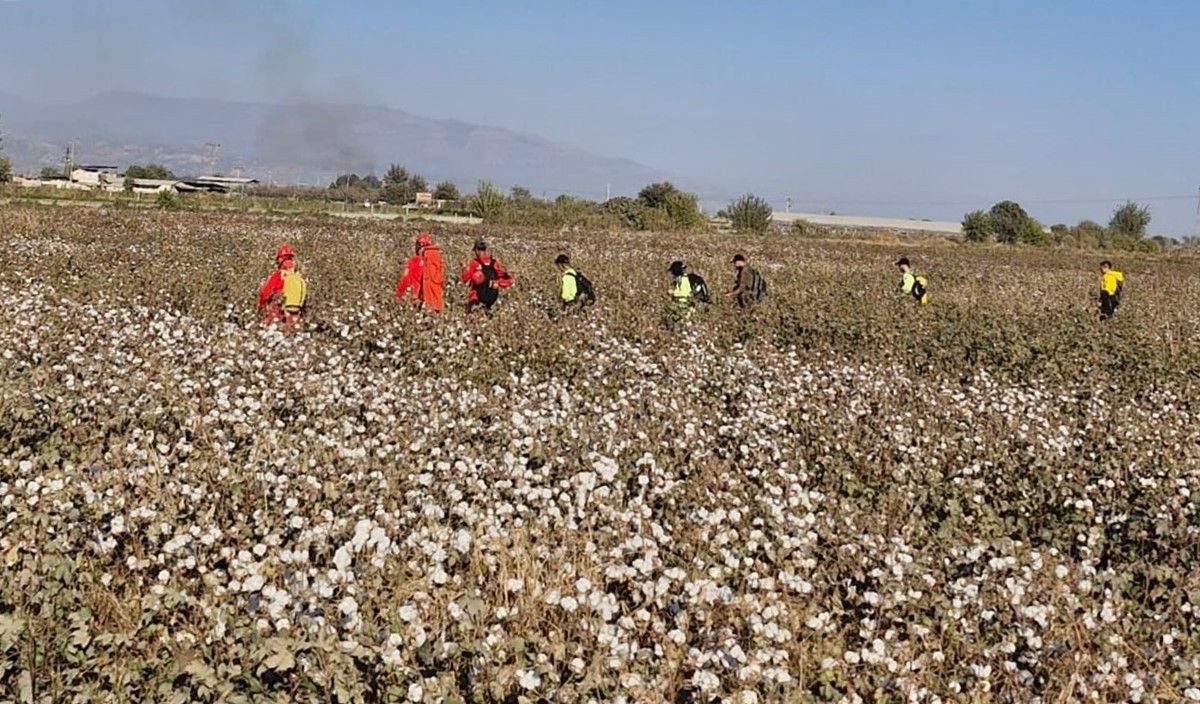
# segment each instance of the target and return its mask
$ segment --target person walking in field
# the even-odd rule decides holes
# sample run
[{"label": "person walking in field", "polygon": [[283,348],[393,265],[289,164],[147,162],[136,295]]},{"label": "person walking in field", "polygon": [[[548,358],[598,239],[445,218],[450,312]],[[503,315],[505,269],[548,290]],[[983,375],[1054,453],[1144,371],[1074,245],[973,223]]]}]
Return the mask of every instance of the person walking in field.
[{"label": "person walking in field", "polygon": [[743,308],[760,301],[765,297],[767,288],[766,282],[757,270],[748,266],[745,256],[737,253],[732,260],[736,274],[734,285],[727,295],[734,300],[736,307]]},{"label": "person walking in field", "polygon": [[904,294],[911,295],[919,305],[927,305],[929,301],[928,284],[926,277],[916,274],[907,257],[903,257],[895,262],[902,275],[901,289]]},{"label": "person walking in field", "polygon": [[576,308],[595,303],[595,293],[591,281],[572,267],[568,255],[561,254],[554,260],[560,275],[559,283],[560,297],[563,309]]},{"label": "person walking in field", "polygon": [[1111,261],[1105,260],[1100,265],[1099,319],[1104,322],[1113,316],[1120,303],[1125,278],[1123,273],[1114,269]]},{"label": "person walking in field", "polygon": [[444,309],[444,268],[440,250],[434,243],[429,232],[419,232],[415,244],[415,255],[407,260],[404,274],[398,281],[395,293],[396,301],[402,301],[410,290],[413,307],[439,312]]},{"label": "person walking in field", "polygon": [[279,322],[290,328],[296,326],[303,317],[308,296],[307,283],[297,267],[293,248],[287,244],[282,244],[276,252],[276,268],[259,289],[258,310],[262,324],[267,325]]},{"label": "person walking in field", "polygon": [[671,264],[667,271],[673,276],[671,296],[675,306],[676,317],[685,320],[689,319],[694,315],[697,302],[706,302],[710,301],[707,287],[703,278],[697,274],[689,273],[683,261],[675,260]]},{"label": "person walking in field", "polygon": [[466,310],[469,315],[481,307],[487,317],[491,317],[493,305],[498,301],[500,290],[511,287],[514,278],[501,266],[499,261],[488,253],[486,242],[481,239],[475,242],[473,249],[473,257],[461,273],[461,280],[469,286]]}]

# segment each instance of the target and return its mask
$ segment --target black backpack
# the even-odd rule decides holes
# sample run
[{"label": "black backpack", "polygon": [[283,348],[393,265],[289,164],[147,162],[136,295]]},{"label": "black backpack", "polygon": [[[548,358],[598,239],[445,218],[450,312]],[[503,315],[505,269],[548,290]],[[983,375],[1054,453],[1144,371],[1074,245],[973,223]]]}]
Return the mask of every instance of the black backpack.
[{"label": "black backpack", "polygon": [[751,269],[751,295],[754,301],[761,301],[766,295],[767,291],[767,284],[765,280],[756,269]]},{"label": "black backpack", "polygon": [[920,302],[927,292],[926,280],[924,276],[914,276],[914,283],[912,289],[912,295],[916,301]]},{"label": "black backpack", "polygon": [[491,283],[497,279],[498,274],[494,265],[495,260],[491,259],[488,264],[480,264],[480,269],[484,277],[484,283],[476,287],[476,294],[479,301],[486,305],[492,305],[498,300],[499,292]]},{"label": "black backpack", "polygon": [[703,303],[709,303],[711,299],[706,283],[702,276],[694,273],[688,273],[687,275],[692,292],[693,299]]},{"label": "black backpack", "polygon": [[577,290],[576,299],[583,305],[590,305],[596,303],[596,296],[593,283],[586,276],[574,270],[571,275],[575,278]]}]

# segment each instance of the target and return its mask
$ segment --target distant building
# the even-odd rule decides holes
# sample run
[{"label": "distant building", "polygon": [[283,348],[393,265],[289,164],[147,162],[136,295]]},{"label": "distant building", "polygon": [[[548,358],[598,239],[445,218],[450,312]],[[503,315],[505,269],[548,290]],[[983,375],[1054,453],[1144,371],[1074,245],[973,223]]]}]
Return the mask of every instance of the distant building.
[{"label": "distant building", "polygon": [[193,184],[201,188],[209,187],[216,192],[234,192],[243,191],[250,186],[259,183],[258,179],[248,178],[227,177],[219,176],[202,176],[194,179],[188,179],[188,183]]},{"label": "distant building", "polygon": [[31,178],[20,176],[15,176],[12,181],[16,186],[24,188],[51,188],[63,190],[90,190],[94,187],[72,181],[62,177],[48,178]]},{"label": "distant building", "polygon": [[414,202],[417,207],[428,208],[434,207],[435,203],[433,193],[429,192],[417,192],[415,196]]},{"label": "distant building", "polygon": [[74,167],[70,174],[70,181],[85,186],[96,188],[102,188],[114,184],[121,184],[121,179],[117,173],[117,166],[108,166],[87,165]]},{"label": "distant building", "polygon": [[181,192],[181,186],[186,187],[186,185],[176,180],[164,179],[128,179],[131,192],[141,194],[155,194],[164,192],[177,193]]}]

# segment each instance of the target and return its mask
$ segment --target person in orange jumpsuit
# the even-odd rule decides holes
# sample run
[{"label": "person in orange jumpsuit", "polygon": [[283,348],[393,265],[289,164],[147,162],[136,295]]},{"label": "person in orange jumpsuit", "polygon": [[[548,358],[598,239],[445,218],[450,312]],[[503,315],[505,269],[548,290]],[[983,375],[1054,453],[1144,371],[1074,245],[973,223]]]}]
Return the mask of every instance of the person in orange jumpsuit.
[{"label": "person in orange jumpsuit", "polygon": [[268,325],[279,321],[287,322],[282,303],[282,297],[284,285],[283,278],[284,270],[295,270],[295,255],[292,247],[285,243],[279,247],[276,253],[276,268],[262,285],[259,292],[258,303],[261,324]]},{"label": "person in orange jumpsuit", "polygon": [[398,281],[394,297],[399,301],[403,301],[407,292],[412,291],[412,306],[438,312],[444,309],[444,270],[440,250],[434,243],[429,233],[420,231],[416,240],[415,247],[416,254],[406,262],[405,273]]},{"label": "person in orange jumpsuit", "polygon": [[461,280],[469,285],[469,289],[466,310],[468,314],[480,307],[489,318],[492,314],[492,308],[498,300],[500,290],[511,286],[513,282],[512,276],[504,270],[499,261],[488,253],[485,241],[481,239],[476,241],[473,250],[474,257],[463,270]]}]

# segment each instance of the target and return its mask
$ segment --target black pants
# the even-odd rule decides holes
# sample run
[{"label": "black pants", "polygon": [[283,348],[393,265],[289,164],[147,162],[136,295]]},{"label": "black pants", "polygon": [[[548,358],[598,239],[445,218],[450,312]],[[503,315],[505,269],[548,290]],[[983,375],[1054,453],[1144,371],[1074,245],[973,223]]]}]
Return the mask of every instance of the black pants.
[{"label": "black pants", "polygon": [[1111,295],[1106,292],[1101,292],[1100,297],[1100,320],[1106,320],[1112,317],[1119,304],[1118,300],[1115,296]]}]

